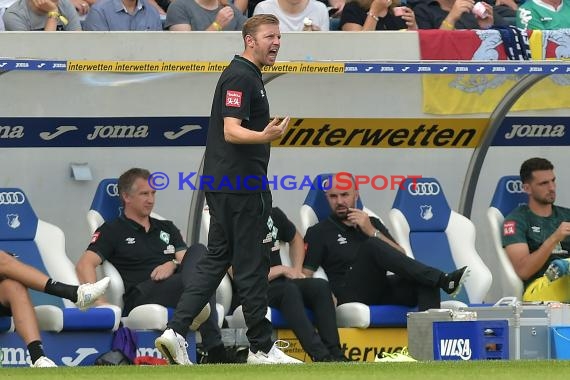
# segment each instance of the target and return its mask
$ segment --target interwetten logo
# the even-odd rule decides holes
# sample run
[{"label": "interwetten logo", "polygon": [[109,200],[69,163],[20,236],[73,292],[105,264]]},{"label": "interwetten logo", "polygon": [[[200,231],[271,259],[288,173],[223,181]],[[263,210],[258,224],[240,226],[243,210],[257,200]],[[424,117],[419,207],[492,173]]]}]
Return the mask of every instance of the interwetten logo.
[{"label": "interwetten logo", "polygon": [[[252,191],[265,190],[321,190],[326,191],[332,188],[333,175],[322,177],[320,183],[315,184],[311,176],[307,175],[290,175],[263,177],[253,175],[217,178],[207,175],[199,175],[195,172],[186,173],[177,172],[177,190],[231,191],[240,190]],[[422,178],[422,175],[376,175],[372,176],[364,175],[355,175],[345,172],[334,174],[337,190],[347,190],[356,186],[357,190],[361,185],[369,185],[376,190],[389,190],[403,189],[403,182],[409,178],[413,179],[412,183],[416,183],[416,179]],[[149,186],[156,190],[164,190],[170,186],[170,177],[164,172],[153,172],[148,179]]]}]

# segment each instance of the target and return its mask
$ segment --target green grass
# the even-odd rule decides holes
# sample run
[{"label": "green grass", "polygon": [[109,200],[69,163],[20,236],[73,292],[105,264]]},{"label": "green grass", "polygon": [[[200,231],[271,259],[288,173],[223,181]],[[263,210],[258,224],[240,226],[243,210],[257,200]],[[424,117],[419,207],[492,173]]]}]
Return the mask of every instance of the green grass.
[{"label": "green grass", "polygon": [[0,379],[45,380],[99,380],[103,379],[122,380],[142,379],[147,380],[170,380],[177,379],[200,380],[250,380],[254,379],[273,380],[341,380],[345,379],[358,380],[363,379],[448,380],[481,379],[545,380],[568,378],[570,369],[570,361],[469,361],[467,362],[429,362],[407,363],[354,363],[340,364],[324,363],[301,365],[273,365],[257,366],[241,364],[237,365],[195,365],[190,367],[168,366],[69,367],[44,369],[24,368],[0,368]]}]

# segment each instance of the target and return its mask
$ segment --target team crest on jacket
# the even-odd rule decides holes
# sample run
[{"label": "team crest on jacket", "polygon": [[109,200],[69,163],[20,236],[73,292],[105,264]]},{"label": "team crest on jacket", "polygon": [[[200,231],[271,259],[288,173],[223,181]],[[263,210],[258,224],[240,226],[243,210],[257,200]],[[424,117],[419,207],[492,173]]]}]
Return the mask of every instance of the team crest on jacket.
[{"label": "team crest on jacket", "polygon": [[162,241],[166,244],[169,244],[170,240],[170,234],[161,230],[159,236]]}]

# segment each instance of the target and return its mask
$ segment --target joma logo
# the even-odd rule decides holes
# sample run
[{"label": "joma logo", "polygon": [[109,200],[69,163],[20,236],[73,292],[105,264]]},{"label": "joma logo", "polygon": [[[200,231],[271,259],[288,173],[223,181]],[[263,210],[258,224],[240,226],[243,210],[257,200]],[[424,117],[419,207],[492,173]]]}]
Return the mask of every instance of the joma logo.
[{"label": "joma logo", "polygon": [[134,125],[123,126],[119,125],[113,126],[95,126],[93,133],[87,135],[87,140],[93,140],[97,138],[105,138],[103,139],[112,138],[146,138],[149,134],[147,125],[134,126]]},{"label": "joma logo", "polygon": [[515,123],[512,127],[511,131],[505,134],[505,139],[512,139],[515,137],[554,137],[556,138],[565,136],[565,126],[560,124],[556,125],[529,125],[525,124],[521,125]]}]

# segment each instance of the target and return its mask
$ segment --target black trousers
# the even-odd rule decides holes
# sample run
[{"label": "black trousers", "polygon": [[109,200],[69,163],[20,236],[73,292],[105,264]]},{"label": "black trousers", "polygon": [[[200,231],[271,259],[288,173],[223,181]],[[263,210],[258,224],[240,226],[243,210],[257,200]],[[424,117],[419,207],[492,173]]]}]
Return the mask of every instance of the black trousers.
[{"label": "black trousers", "polygon": [[[123,314],[126,315],[134,308],[140,305],[153,303],[168,307],[176,307],[182,295],[185,288],[188,284],[188,280],[192,275],[192,270],[196,266],[198,261],[207,254],[207,250],[205,246],[201,244],[195,244],[188,249],[176,273],[164,281],[157,282],[150,279],[137,285],[137,287],[124,296],[124,309]],[[216,309],[215,293],[209,300],[211,311],[209,318],[198,328],[202,338],[202,345],[205,351],[223,344],[221,337],[221,333],[218,323],[218,317]]]},{"label": "black trousers", "polygon": [[[345,283],[335,288],[339,304],[350,302],[359,302],[369,305],[394,304],[412,306],[417,306],[420,311],[432,308],[440,308],[440,291],[439,282],[443,272],[413,259],[397,250],[387,243],[377,238],[370,238],[361,245],[357,253],[357,258],[347,273],[345,279]],[[388,270],[395,275],[387,275]]]},{"label": "black trousers", "polygon": [[[336,323],[336,314],[328,281],[316,278],[297,279],[293,280],[281,277],[270,282],[268,294],[269,305],[280,310],[299,340],[301,345],[314,361],[320,361],[331,356],[338,357],[342,356],[338,331]],[[305,311],[305,306],[314,312],[316,330]]]},{"label": "black trousers", "polygon": [[271,193],[232,194],[224,193],[205,193],[211,216],[208,240],[208,253],[200,260],[188,279],[188,283],[178,304],[174,315],[168,326],[181,334],[185,334],[190,323],[213,294],[231,264],[233,268],[234,278],[240,298],[243,302],[243,311],[248,330],[247,335],[252,353],[261,350],[266,353],[271,349],[273,342],[271,337],[272,325],[265,317],[268,305],[267,297],[270,247],[272,243],[268,221],[272,205]]}]

